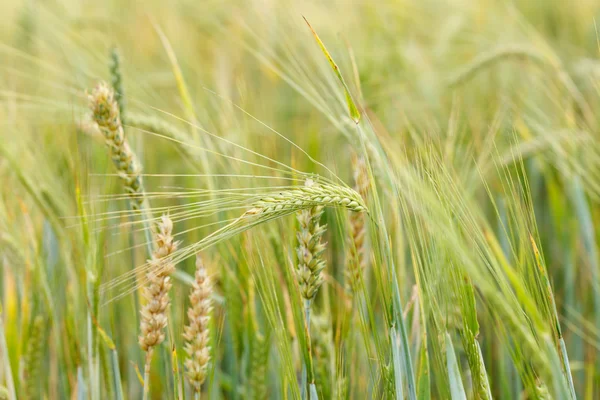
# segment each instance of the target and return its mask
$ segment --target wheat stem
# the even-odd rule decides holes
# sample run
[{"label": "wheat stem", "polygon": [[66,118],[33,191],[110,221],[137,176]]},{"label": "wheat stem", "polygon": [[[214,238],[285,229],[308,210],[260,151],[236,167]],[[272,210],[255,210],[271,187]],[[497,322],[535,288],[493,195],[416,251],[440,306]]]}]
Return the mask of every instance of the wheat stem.
[{"label": "wheat stem", "polygon": [[172,221],[166,216],[162,216],[161,220],[157,225],[157,232],[155,236],[156,247],[150,261],[152,267],[147,274],[148,285],[143,289],[143,296],[147,302],[141,310],[141,334],[138,341],[142,349],[146,352],[144,390],[145,395],[149,388],[149,377],[153,348],[163,342],[165,338],[164,328],[167,324],[167,309],[170,303],[169,291],[172,286],[169,275],[175,270],[175,266],[169,256],[177,249],[178,243],[174,241],[172,232],[173,228]]}]

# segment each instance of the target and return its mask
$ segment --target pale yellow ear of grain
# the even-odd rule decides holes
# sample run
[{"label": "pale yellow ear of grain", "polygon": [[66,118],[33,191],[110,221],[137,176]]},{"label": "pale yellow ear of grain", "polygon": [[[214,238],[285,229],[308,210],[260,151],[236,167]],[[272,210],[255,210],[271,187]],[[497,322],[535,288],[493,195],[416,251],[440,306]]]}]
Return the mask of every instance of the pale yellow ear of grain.
[{"label": "pale yellow ear of grain", "polygon": [[155,247],[150,264],[150,269],[146,276],[146,285],[143,289],[143,297],[146,302],[141,311],[141,333],[139,337],[139,343],[143,350],[147,352],[161,343],[165,337],[164,330],[167,324],[167,310],[170,303],[169,292],[172,285],[169,275],[175,270],[175,266],[169,258],[177,249],[178,243],[174,241],[173,232],[173,224],[169,217],[163,215],[160,222],[157,225],[157,231],[154,238],[155,242]]},{"label": "pale yellow ear of grain", "polygon": [[146,353],[144,376],[144,397],[148,397],[150,380],[150,367],[154,348],[163,342],[165,338],[165,331],[168,321],[168,308],[170,304],[169,292],[172,286],[170,275],[176,268],[170,257],[177,249],[178,245],[173,236],[173,223],[168,216],[163,215],[158,225],[154,236],[155,248],[149,263],[150,268],[146,276],[146,284],[141,292],[146,303],[141,310],[140,334],[138,341],[141,347]]},{"label": "pale yellow ear of grain", "polygon": [[187,355],[185,362],[185,374],[189,381],[195,392],[200,392],[201,386],[207,377],[210,358],[211,349],[209,345],[210,333],[209,326],[211,317],[212,303],[211,297],[212,293],[211,281],[201,258],[198,254],[196,257],[196,270],[194,283],[190,295],[190,306],[187,312],[188,322],[184,330],[185,348]]},{"label": "pale yellow ear of grain", "polygon": [[142,209],[144,201],[144,192],[141,171],[141,167],[136,156],[131,149],[125,137],[120,115],[119,107],[115,97],[114,90],[108,86],[105,82],[100,82],[88,96],[89,106],[92,112],[92,117],[105,139],[109,152],[111,158],[119,176],[123,183],[125,191],[130,197],[131,206],[134,210],[138,210]]}]

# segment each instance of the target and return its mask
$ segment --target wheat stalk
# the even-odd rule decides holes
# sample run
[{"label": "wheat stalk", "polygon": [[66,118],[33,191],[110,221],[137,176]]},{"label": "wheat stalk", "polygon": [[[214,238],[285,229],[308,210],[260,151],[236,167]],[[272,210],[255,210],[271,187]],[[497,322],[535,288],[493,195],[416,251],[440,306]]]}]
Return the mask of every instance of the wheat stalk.
[{"label": "wheat stalk", "polygon": [[[323,282],[321,271],[325,268],[325,263],[321,256],[325,249],[325,245],[321,243],[321,239],[326,230],[326,226],[320,225],[320,220],[325,207],[315,200],[313,207],[301,209],[297,214],[297,219],[299,223],[299,228],[297,232],[298,247],[296,249],[298,261],[295,271],[296,277],[304,303],[306,330],[310,333],[310,318],[312,301]],[[308,193],[322,201],[324,197],[318,186],[310,179],[305,182],[304,193]],[[307,366],[303,362],[302,377],[302,392],[307,393],[305,384],[311,385],[311,390],[315,387],[313,382],[307,382]],[[311,353],[311,338],[309,333],[307,340],[308,352]],[[326,195],[327,203],[335,199],[331,195]],[[362,207],[357,203],[351,207]],[[337,196],[334,203],[338,203]]]},{"label": "wheat stalk", "polygon": [[138,341],[141,347],[146,353],[144,387],[144,394],[146,398],[149,388],[149,381],[150,365],[154,347],[160,344],[165,338],[164,329],[167,324],[167,309],[170,302],[169,291],[172,286],[169,275],[175,270],[175,266],[169,257],[177,248],[178,243],[174,241],[172,232],[173,224],[169,217],[163,215],[157,226],[158,230],[155,236],[156,247],[150,261],[152,267],[147,274],[148,285],[144,287],[143,296],[147,302],[141,310],[141,334]]},{"label": "wheat stalk", "polygon": [[212,290],[210,279],[200,256],[196,255],[196,268],[195,279],[192,290],[190,294],[190,307],[187,312],[189,320],[189,324],[185,327],[184,338],[186,341],[185,347],[188,357],[185,362],[186,372],[186,376],[193,387],[197,398],[201,390],[201,385],[206,379],[210,357],[209,336],[210,332],[209,327],[212,304],[211,298]]}]

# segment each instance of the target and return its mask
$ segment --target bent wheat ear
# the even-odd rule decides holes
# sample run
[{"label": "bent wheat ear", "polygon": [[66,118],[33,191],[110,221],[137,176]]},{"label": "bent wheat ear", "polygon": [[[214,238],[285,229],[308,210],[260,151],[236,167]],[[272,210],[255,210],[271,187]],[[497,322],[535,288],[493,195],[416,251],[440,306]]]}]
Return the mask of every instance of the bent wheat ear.
[{"label": "bent wheat ear", "polygon": [[[179,262],[218,243],[228,239],[258,225],[302,211],[317,207],[343,207],[355,212],[369,212],[359,194],[355,191],[346,187],[329,183],[316,183],[309,179],[311,186],[303,187],[291,187],[284,191],[262,195],[258,194],[249,198],[233,201],[228,203],[236,208],[247,209],[239,217],[228,221],[225,225],[196,242],[178,250],[170,256],[170,261]],[[118,287],[125,288],[118,296],[110,300],[113,301],[130,293],[139,287],[131,284],[136,271],[144,271],[151,267],[149,262],[109,282],[103,284],[103,291],[114,290]],[[208,210],[219,210],[219,205]]]},{"label": "bent wheat ear", "polygon": [[361,196],[357,192],[352,189],[337,185],[329,184],[321,184],[312,182],[311,184],[264,197],[253,203],[254,208],[248,211],[247,214],[257,214],[281,211],[298,211],[307,209],[318,206],[343,207],[355,212],[359,212],[368,211]]},{"label": "bent wheat ear", "polygon": [[144,192],[141,174],[141,168],[137,158],[126,141],[120,115],[119,105],[116,99],[114,91],[106,83],[100,82],[88,97],[93,119],[102,133],[108,146],[111,158],[124,185],[126,192],[130,195],[132,208],[135,210],[141,210],[144,200]]}]

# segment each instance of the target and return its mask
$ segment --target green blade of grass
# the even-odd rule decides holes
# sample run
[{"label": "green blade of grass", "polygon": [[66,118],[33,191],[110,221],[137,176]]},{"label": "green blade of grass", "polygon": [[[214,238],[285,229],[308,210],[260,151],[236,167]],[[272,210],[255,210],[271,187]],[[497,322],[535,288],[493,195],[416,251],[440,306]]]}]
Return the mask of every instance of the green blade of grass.
[{"label": "green blade of grass", "polygon": [[429,355],[427,349],[427,337],[424,331],[422,341],[420,352],[420,358],[418,370],[417,381],[417,396],[418,400],[428,400],[431,398],[430,385]]},{"label": "green blade of grass", "polygon": [[357,124],[360,120],[360,113],[357,108],[355,104],[349,89],[344,79],[338,66],[333,59],[329,52],[320,38],[307,19],[303,16],[305,21],[312,33],[315,39],[329,63],[331,67],[337,78],[338,78],[344,89],[344,92],[347,103],[349,114],[353,121]]},{"label": "green blade of grass", "polygon": [[551,316],[553,324],[554,332],[557,337],[559,344],[559,348],[564,371],[563,372],[567,380],[569,387],[570,394],[572,399],[576,399],[575,391],[571,372],[569,360],[561,329],[553,291],[548,277],[547,270],[534,239],[530,234],[530,239],[534,253],[535,259],[543,286],[544,286],[546,297],[548,299]]},{"label": "green blade of grass", "polygon": [[467,400],[459,368],[455,354],[452,342],[450,335],[446,332],[445,337],[446,357],[448,377],[449,377],[451,393],[452,400]]}]

